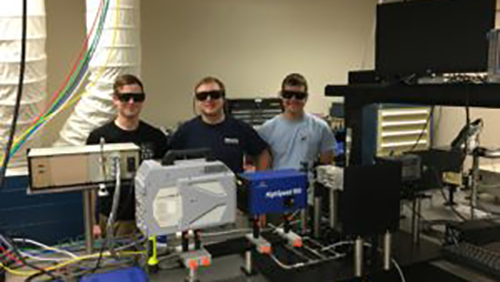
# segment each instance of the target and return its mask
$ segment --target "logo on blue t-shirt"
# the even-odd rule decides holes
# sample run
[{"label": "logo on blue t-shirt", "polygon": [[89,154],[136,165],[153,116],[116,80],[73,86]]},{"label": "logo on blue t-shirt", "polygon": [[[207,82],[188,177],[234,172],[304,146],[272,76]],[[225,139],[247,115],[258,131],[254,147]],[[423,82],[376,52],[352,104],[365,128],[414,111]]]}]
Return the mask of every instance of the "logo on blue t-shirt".
[{"label": "logo on blue t-shirt", "polygon": [[224,144],[237,145],[239,144],[239,139],[235,138],[233,138],[225,137],[224,140]]}]

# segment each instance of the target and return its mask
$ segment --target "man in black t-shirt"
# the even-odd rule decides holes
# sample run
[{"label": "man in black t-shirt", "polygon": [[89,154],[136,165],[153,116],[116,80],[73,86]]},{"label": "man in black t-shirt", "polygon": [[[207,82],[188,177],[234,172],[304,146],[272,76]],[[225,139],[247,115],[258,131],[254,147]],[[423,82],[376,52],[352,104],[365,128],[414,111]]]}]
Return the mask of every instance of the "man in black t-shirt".
[{"label": "man in black t-shirt", "polygon": [[223,84],[219,79],[212,77],[206,77],[196,85],[194,98],[197,110],[200,112],[200,115],[186,122],[176,131],[171,140],[170,147],[177,150],[190,149],[209,148],[213,150],[215,157],[224,163],[235,173],[244,172],[243,163],[244,155],[248,155],[256,157],[255,169],[268,169],[270,161],[270,156],[267,143],[263,141],[253,128],[245,123],[225,115],[224,111],[225,95],[225,88]]},{"label": "man in black t-shirt", "polygon": [[[147,159],[161,159],[167,150],[167,138],[160,130],[140,120],[139,117],[145,97],[143,85],[141,81],[136,77],[132,75],[122,75],[117,78],[113,87],[113,103],[117,109],[118,113],[117,117],[112,121],[98,128],[91,132],[87,140],[87,144],[99,144],[102,138],[105,143],[124,143],[131,142],[139,146],[141,150],[141,161]],[[122,185],[117,214],[115,230],[116,235],[126,235],[135,231],[135,198],[132,184],[130,185]],[[94,226],[94,234],[98,235],[105,230],[106,222],[111,210],[113,200],[114,188],[110,188],[108,195],[99,197],[98,205],[99,215],[99,225]]]}]

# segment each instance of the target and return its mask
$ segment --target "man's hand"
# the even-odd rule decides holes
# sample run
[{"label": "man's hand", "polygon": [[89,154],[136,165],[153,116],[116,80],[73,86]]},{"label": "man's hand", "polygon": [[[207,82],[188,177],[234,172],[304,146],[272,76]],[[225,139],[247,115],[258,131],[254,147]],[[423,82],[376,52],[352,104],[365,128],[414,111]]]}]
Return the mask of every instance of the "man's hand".
[{"label": "man's hand", "polygon": [[94,225],[93,228],[93,236],[97,238],[101,237],[102,235],[102,231],[99,225]]}]

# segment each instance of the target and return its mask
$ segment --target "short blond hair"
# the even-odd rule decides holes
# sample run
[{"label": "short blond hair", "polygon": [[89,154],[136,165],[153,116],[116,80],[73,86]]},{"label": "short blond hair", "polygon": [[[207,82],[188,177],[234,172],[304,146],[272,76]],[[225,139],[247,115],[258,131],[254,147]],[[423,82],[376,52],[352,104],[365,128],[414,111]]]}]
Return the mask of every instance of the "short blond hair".
[{"label": "short blond hair", "polygon": [[218,85],[221,90],[221,91],[225,93],[225,87],[221,80],[215,77],[211,76],[207,76],[199,81],[194,88],[194,92],[196,93],[196,90],[202,85],[214,83]]}]

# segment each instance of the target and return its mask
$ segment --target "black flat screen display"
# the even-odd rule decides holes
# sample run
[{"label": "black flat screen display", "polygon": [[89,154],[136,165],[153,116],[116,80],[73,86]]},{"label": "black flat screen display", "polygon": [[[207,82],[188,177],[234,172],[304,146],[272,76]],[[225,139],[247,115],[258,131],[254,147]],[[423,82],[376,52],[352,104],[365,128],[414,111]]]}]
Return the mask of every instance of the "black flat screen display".
[{"label": "black flat screen display", "polygon": [[487,71],[488,42],[487,35],[490,30],[494,28],[495,14],[495,0],[414,0],[381,4],[377,5],[376,45],[376,71],[379,76],[386,77],[398,77],[402,78],[413,74],[422,75],[429,73],[473,72]]}]

